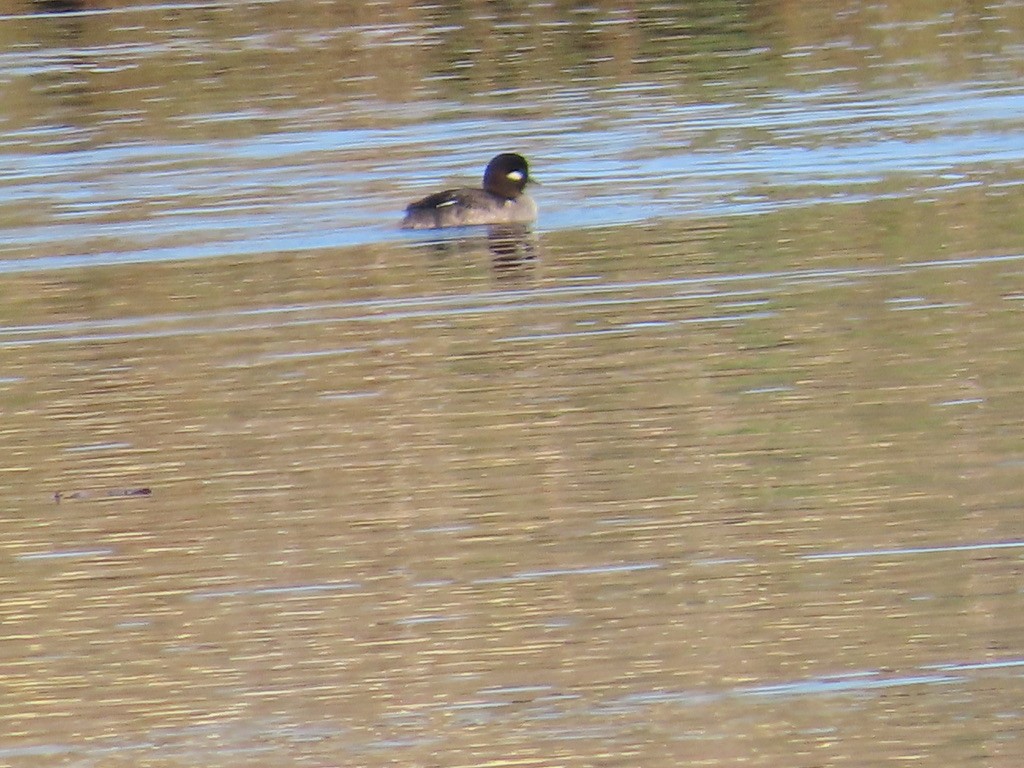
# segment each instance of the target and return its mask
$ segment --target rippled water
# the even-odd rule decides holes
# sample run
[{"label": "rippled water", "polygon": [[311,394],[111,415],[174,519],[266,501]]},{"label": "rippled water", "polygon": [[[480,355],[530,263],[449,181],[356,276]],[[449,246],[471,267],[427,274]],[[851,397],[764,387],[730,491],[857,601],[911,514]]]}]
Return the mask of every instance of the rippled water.
[{"label": "rippled water", "polygon": [[[1022,656],[1024,232],[1021,226],[1024,17],[1015,5],[642,3],[110,3],[13,3],[0,19],[0,292],[0,507],[0,687],[0,763],[12,765],[221,765],[627,766],[1020,765]],[[534,233],[406,233],[395,228],[405,203],[442,184],[472,182],[493,153],[516,149],[531,158],[542,215]]]}]

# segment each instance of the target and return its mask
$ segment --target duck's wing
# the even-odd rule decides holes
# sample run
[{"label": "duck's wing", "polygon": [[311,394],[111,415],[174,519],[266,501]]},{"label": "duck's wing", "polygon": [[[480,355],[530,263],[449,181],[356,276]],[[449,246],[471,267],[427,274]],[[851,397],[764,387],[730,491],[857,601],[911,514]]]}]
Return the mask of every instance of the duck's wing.
[{"label": "duck's wing", "polygon": [[471,204],[476,190],[464,188],[446,190],[432,194],[410,204],[407,208],[407,212],[423,210],[442,209],[448,207]]},{"label": "duck's wing", "polygon": [[469,188],[457,188],[434,193],[408,205],[401,227],[415,229],[457,226],[465,223],[465,213],[489,202],[489,196],[481,190]]}]

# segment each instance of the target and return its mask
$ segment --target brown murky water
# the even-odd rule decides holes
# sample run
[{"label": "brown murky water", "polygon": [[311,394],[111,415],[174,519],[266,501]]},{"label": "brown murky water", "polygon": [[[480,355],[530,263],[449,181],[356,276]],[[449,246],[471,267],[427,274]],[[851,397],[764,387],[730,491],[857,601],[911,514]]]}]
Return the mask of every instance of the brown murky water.
[{"label": "brown murky water", "polygon": [[[1021,13],[1015,6],[878,5],[592,4],[249,3],[144,5],[23,2],[2,18],[0,341],[0,766],[723,766],[1021,765],[1024,616],[1024,267]],[[542,216],[535,233],[498,240],[476,231],[411,236],[393,229],[402,205],[436,184],[474,177],[494,150],[520,149],[534,161]]]}]

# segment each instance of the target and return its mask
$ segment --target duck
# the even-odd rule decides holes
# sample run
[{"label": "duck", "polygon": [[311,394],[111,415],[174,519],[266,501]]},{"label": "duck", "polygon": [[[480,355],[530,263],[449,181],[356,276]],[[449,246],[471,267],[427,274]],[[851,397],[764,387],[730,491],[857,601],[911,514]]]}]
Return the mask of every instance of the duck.
[{"label": "duck", "polygon": [[400,226],[404,229],[432,229],[479,225],[508,224],[530,224],[537,219],[537,204],[524,190],[528,183],[537,183],[530,177],[528,163],[521,154],[506,152],[494,156],[485,168],[482,188],[463,187],[436,192],[408,205]]}]

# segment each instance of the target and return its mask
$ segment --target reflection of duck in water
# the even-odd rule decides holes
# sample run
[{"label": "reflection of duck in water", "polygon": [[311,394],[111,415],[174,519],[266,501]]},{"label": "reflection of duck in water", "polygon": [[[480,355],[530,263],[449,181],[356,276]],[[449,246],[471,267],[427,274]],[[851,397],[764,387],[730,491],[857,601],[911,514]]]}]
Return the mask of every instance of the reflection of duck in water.
[{"label": "reflection of duck in water", "polygon": [[33,4],[41,13],[70,13],[82,11],[86,9],[86,2],[83,0],[33,0]]},{"label": "reflection of duck in water", "polygon": [[485,170],[482,188],[457,188],[434,193],[408,206],[401,227],[408,229],[422,229],[489,224],[530,224],[537,218],[537,206],[524,189],[531,181],[526,160],[520,154],[502,153],[492,159]]},{"label": "reflection of duck in water", "polygon": [[534,265],[542,256],[542,247],[535,233],[528,224],[505,224],[486,226],[486,238],[481,237],[474,230],[472,234],[461,232],[454,236],[436,236],[418,244],[430,255],[439,260],[477,255],[485,244],[493,269],[504,277],[521,271]]},{"label": "reflection of duck in water", "polygon": [[496,270],[514,270],[531,264],[537,256],[536,242],[533,234],[527,225],[511,224],[513,225],[496,225],[489,228],[488,233],[488,245],[492,258],[492,264]]}]

